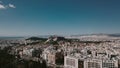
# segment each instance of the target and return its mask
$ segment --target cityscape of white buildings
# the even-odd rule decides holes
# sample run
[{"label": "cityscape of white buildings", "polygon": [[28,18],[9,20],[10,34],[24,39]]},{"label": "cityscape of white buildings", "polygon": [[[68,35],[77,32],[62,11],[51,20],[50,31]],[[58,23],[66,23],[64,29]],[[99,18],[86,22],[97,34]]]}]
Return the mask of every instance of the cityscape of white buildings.
[{"label": "cityscape of white buildings", "polygon": [[[27,43],[35,42],[37,41],[26,40],[22,41],[24,40],[18,42],[17,40],[15,45],[16,45],[12,47],[11,54],[15,54],[15,55],[19,56],[19,58],[28,60],[39,61],[42,63],[42,60],[45,60],[48,66],[58,67],[63,68],[120,68],[120,39],[118,38],[109,38],[102,40],[103,39],[98,40],[97,38],[90,40],[90,38],[86,39],[86,36],[85,39],[78,41],[73,41],[72,42],[64,41],[60,40],[58,44],[49,44],[45,43],[29,44]],[[21,45],[20,47],[17,43],[21,43]],[[52,41],[57,41],[57,39],[56,39]],[[0,43],[0,45],[3,45],[3,43]],[[14,43],[15,43],[16,42],[11,41]],[[8,45],[12,45],[14,44],[10,44]],[[7,42],[6,45],[8,42],[7,40]],[[37,42],[39,42],[38,40]],[[47,41],[48,43],[48,40]]]}]

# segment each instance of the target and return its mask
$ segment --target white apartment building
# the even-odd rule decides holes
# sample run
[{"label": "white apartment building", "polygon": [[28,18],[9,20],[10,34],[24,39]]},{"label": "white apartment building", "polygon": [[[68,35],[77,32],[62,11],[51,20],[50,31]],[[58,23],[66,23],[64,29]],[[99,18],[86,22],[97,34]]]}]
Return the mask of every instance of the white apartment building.
[{"label": "white apartment building", "polygon": [[84,62],[84,68],[102,68],[102,60],[94,59],[90,59],[92,58],[88,59],[85,59]]},{"label": "white apartment building", "polygon": [[102,60],[102,68],[118,68],[118,60]]},{"label": "white apartment building", "polygon": [[67,68],[78,68],[78,59],[73,57],[67,56],[65,56],[64,59],[64,67]]},{"label": "white apartment building", "polygon": [[98,59],[90,58],[82,59],[71,56],[65,56],[64,61],[64,67],[67,68],[118,68],[118,60],[102,59],[96,58]]}]

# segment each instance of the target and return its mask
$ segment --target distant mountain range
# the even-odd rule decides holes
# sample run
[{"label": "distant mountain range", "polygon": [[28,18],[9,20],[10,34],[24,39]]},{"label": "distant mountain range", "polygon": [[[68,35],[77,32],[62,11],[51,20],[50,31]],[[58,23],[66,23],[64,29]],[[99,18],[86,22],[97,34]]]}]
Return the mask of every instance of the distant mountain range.
[{"label": "distant mountain range", "polygon": [[114,34],[105,34],[99,33],[101,34],[88,34],[76,35],[71,35],[71,37],[76,36],[76,37],[79,36],[101,36],[114,37],[120,37],[120,33]]},{"label": "distant mountain range", "polygon": [[[99,34],[88,34],[74,35],[66,36],[62,36],[60,37],[70,38],[74,38],[87,37],[120,37],[120,33],[112,34],[105,34],[101,33]],[[24,39],[31,38],[26,36],[24,37],[20,36],[22,37],[12,37],[14,36],[10,37],[0,36],[0,39],[8,39],[12,40],[17,39]],[[44,38],[48,38],[52,36],[55,36],[53,35],[38,35],[40,36],[36,36],[34,37]],[[57,35],[56,34],[56,36],[57,36]]]}]

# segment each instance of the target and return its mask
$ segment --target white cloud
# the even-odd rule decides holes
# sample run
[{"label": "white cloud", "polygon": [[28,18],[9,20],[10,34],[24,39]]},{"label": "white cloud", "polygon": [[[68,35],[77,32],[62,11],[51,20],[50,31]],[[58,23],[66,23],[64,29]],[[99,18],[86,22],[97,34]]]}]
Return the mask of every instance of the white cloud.
[{"label": "white cloud", "polygon": [[17,8],[12,4],[7,5],[11,8]]},{"label": "white cloud", "polygon": [[6,9],[6,7],[4,5],[0,4],[0,9]]},{"label": "white cloud", "polygon": [[5,9],[12,8],[16,8],[16,6],[12,4],[10,4],[10,3],[6,5],[1,1],[0,2],[0,9]]}]

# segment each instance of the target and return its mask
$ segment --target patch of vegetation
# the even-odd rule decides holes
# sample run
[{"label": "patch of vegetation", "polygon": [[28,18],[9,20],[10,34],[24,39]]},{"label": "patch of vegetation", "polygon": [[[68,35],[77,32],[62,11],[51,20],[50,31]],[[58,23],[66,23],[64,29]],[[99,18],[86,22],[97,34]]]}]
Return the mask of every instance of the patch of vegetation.
[{"label": "patch of vegetation", "polygon": [[7,47],[2,50],[0,48],[0,68],[47,68],[46,63],[44,60],[43,63],[32,61],[27,61],[19,59],[16,59],[14,55],[10,55],[8,52],[8,50],[11,48]]},{"label": "patch of vegetation", "polygon": [[25,40],[29,40],[38,41],[36,40],[46,41],[48,39],[44,38],[35,37],[31,37]]}]

